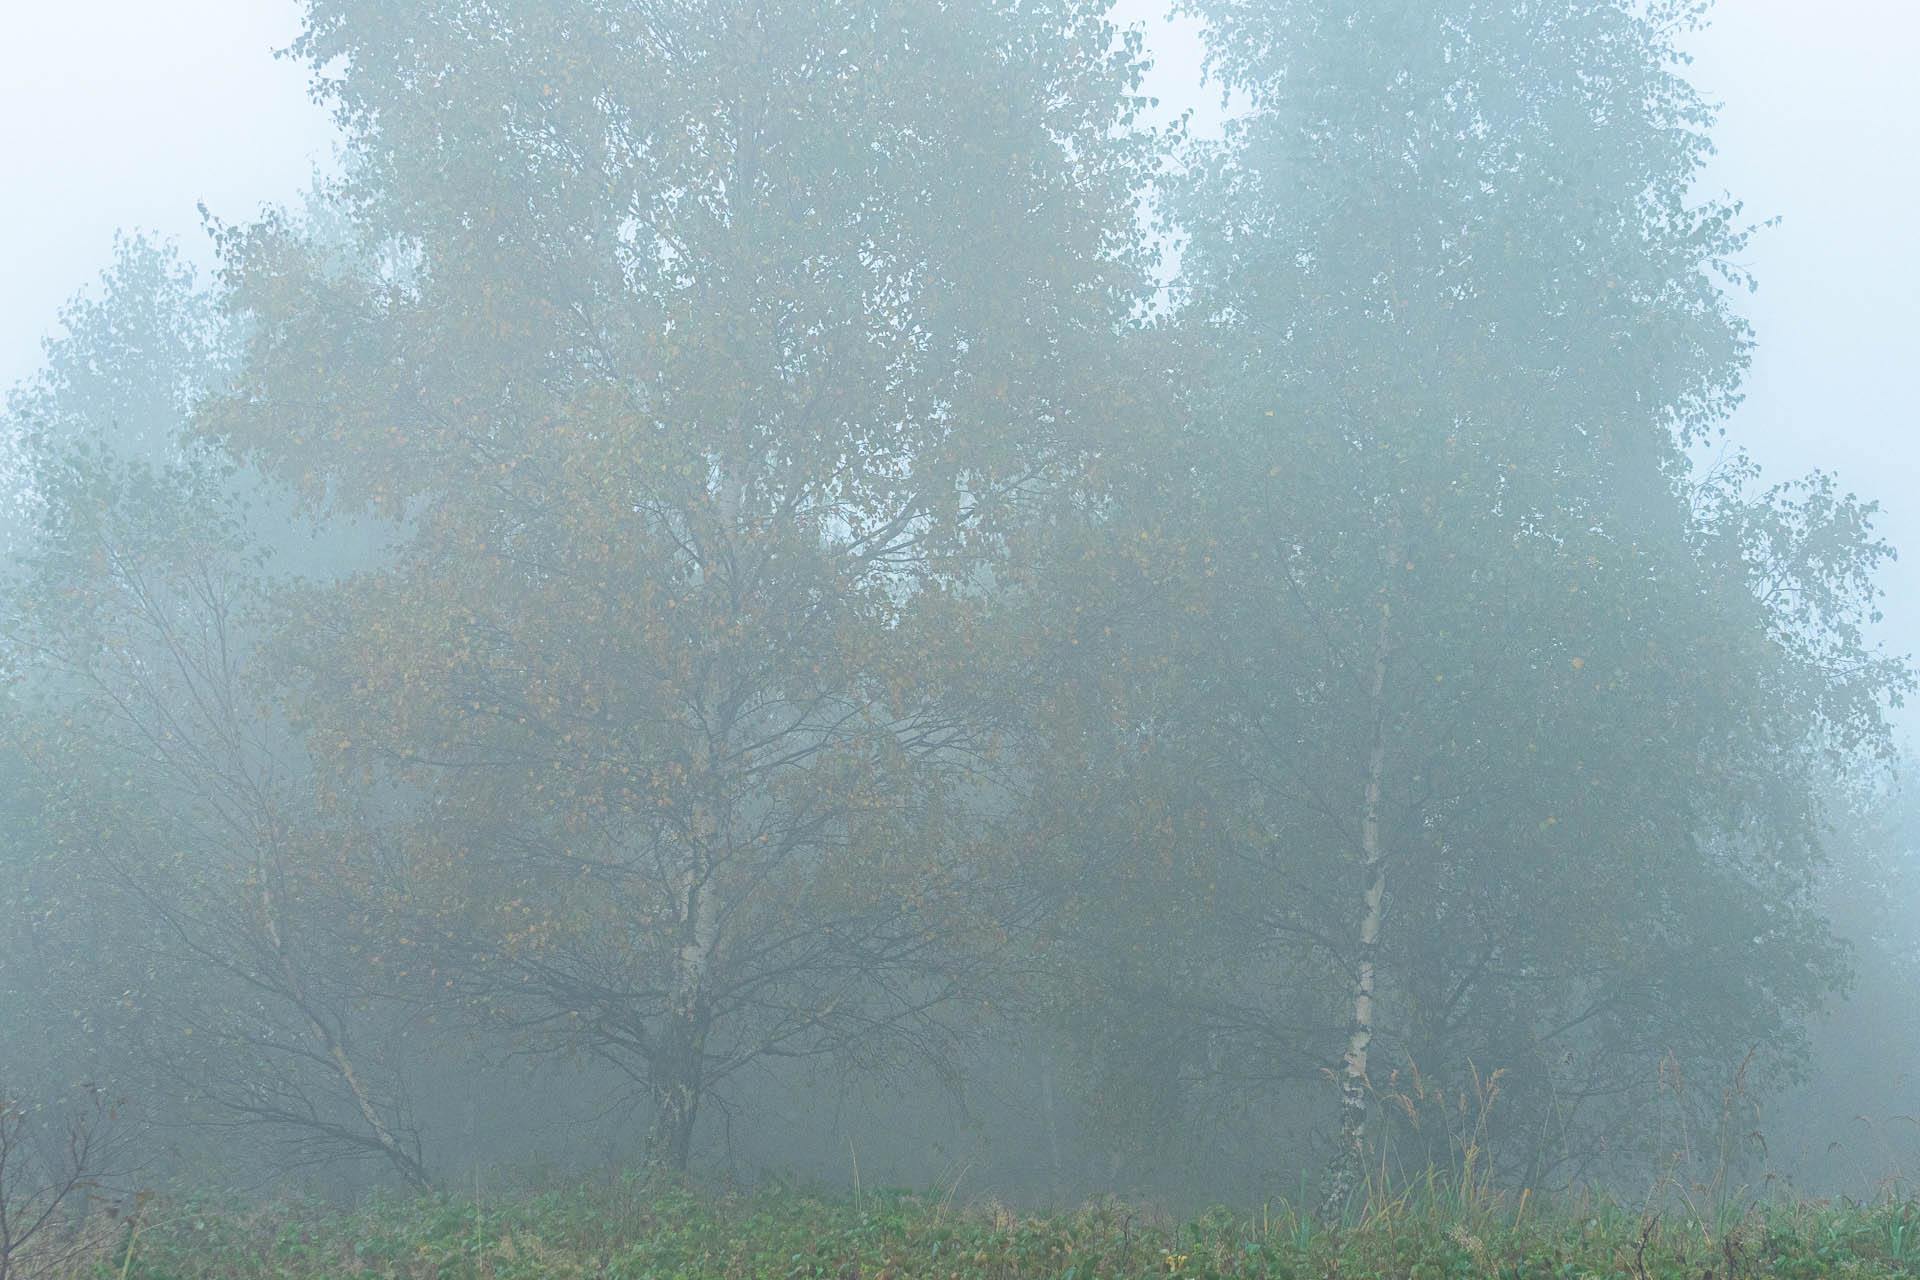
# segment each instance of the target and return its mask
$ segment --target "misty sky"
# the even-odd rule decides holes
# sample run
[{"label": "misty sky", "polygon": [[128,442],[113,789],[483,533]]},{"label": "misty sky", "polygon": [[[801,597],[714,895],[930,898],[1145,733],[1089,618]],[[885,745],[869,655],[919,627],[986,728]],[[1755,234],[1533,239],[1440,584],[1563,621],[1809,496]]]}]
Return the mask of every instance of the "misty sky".
[{"label": "misty sky", "polygon": [[[1748,263],[1763,287],[1741,303],[1761,338],[1747,398],[1731,429],[1776,479],[1821,466],[1888,508],[1881,528],[1909,554],[1885,576],[1888,644],[1900,651],[1920,651],[1920,448],[1909,369],[1920,337],[1920,258],[1909,239],[1920,182],[1920,104],[1911,52],[1920,36],[1920,7],[1907,0],[1723,0],[1711,30],[1693,37],[1695,83],[1724,105],[1709,186],[1741,197],[1755,220],[1780,215],[1783,224],[1760,234]],[[60,304],[108,263],[115,228],[143,228],[175,237],[194,261],[209,263],[196,201],[220,219],[244,220],[263,203],[289,202],[332,153],[331,122],[308,99],[303,68],[272,56],[297,30],[298,9],[279,0],[3,0],[0,4],[0,152],[8,159],[8,198],[0,203],[0,387],[31,374]],[[1172,102],[1195,102],[1204,121],[1217,119],[1217,93],[1198,89],[1198,46],[1190,29],[1163,23],[1164,0],[1122,0],[1121,13],[1142,21],[1161,62],[1149,90]]]}]

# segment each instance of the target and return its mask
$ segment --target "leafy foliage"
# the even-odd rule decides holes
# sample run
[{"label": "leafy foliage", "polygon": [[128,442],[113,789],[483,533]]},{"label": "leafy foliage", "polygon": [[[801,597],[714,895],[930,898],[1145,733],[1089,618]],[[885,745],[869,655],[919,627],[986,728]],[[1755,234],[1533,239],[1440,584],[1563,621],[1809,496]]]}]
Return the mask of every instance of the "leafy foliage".
[{"label": "leafy foliage", "polygon": [[1843,981],[1844,962],[1808,896],[1832,770],[1871,769],[1891,755],[1885,712],[1912,676],[1868,639],[1873,569],[1892,552],[1871,533],[1872,509],[1821,478],[1756,494],[1740,461],[1695,483],[1687,452],[1737,402],[1750,339],[1718,282],[1739,281],[1737,206],[1691,201],[1711,115],[1676,71],[1673,12],[1630,5],[1201,4],[1217,73],[1253,104],[1223,145],[1195,148],[1168,199],[1185,244],[1180,305],[1160,357],[1183,396],[1178,425],[1117,463],[1109,486],[1076,498],[1043,595],[1063,602],[1052,626],[1071,645],[1052,722],[1084,761],[1059,804],[1124,815],[1098,831],[1089,880],[1130,903],[1106,926],[1138,953],[1146,901],[1178,924],[1138,966],[1099,965],[1115,1004],[1142,1004],[1171,977],[1187,1040],[1269,1087],[1338,1071],[1346,1117],[1336,1190],[1358,1176],[1387,1068],[1465,1080],[1475,1066],[1508,1068],[1506,1117],[1530,1137],[1517,1177],[1596,1172],[1620,1158],[1621,1099],[1645,1105],[1668,1058],[1695,1071],[1768,1043],[1790,1074],[1798,1022]]},{"label": "leafy foliage", "polygon": [[331,88],[359,163],[337,198],[366,246],[393,246],[398,267],[339,273],[285,222],[228,234],[229,281],[254,333],[244,381],[202,430],[320,498],[407,518],[410,535],[391,567],[304,597],[284,650],[309,691],[299,718],[342,793],[356,776],[386,778],[412,795],[399,841],[412,883],[398,931],[425,946],[478,1016],[538,1044],[583,1048],[625,1070],[652,1101],[660,1158],[684,1165],[703,1096],[765,1059],[832,1054],[879,1067],[899,1048],[942,1059],[956,1026],[929,1016],[975,989],[980,957],[1021,924],[1009,844],[995,841],[997,696],[968,677],[1000,511],[1060,464],[1109,409],[1097,374],[1131,293],[1129,222],[1143,149],[1124,132],[1135,60],[1090,6],[701,5],[657,11],[584,4],[497,20],[462,8],[315,3],[302,56],[350,68]]},{"label": "leafy foliage", "polygon": [[[1893,761],[1886,713],[1913,681],[1875,642],[1876,509],[1821,476],[1767,488],[1740,455],[1696,475],[1692,456],[1739,399],[1751,338],[1729,300],[1748,233],[1737,205],[1696,196],[1712,116],[1679,71],[1692,4],[1195,0],[1218,78],[1251,106],[1219,145],[1137,128],[1143,44],[1094,2],[308,0],[298,55],[348,135],[346,171],[301,210],[215,230],[224,270],[206,293],[166,247],[129,239],[100,299],[75,302],[41,377],[11,395],[5,660],[6,1006],[47,1029],[36,1079],[84,1061],[200,1131],[267,1126],[288,1164],[357,1154],[427,1187],[457,1131],[452,1047],[468,1110],[505,1063],[573,1070],[613,1135],[628,1108],[645,1117],[650,1161],[675,1168],[824,1077],[915,1090],[1034,1078],[1057,1187],[1067,1132],[1110,1182],[1219,1167],[1229,1136],[1271,1177],[1336,1131],[1322,1212],[1336,1215],[1389,1153],[1414,1167],[1485,1159],[1528,1186],[1645,1171],[1663,1158],[1651,1124],[1684,1079],[1793,1075],[1806,1019],[1846,983],[1847,960],[1813,896],[1836,802]],[[1010,1222],[954,1271],[1090,1266]],[[1381,1269],[1448,1272],[1489,1259],[1427,1237],[1381,1245]],[[1417,1113],[1468,1084],[1503,1103],[1464,1129]],[[879,1236],[831,1262],[907,1266]],[[1180,274],[1155,294],[1156,243],[1180,242]],[[657,1265],[738,1256],[734,1236]],[[1164,1271],[1201,1255],[1168,1236]],[[17,955],[58,980],[30,990]]]}]

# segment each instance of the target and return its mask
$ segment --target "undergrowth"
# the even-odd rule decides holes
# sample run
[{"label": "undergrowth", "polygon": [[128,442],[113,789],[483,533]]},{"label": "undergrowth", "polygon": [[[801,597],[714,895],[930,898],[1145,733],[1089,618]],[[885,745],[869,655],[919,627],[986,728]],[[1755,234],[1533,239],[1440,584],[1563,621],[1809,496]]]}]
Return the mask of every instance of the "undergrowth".
[{"label": "undergrowth", "polygon": [[1474,1277],[1556,1280],[1741,1280],[1745,1277],[1834,1278],[1910,1275],[1920,1259],[1920,1205],[1915,1202],[1760,1204],[1708,1214],[1641,1212],[1604,1199],[1460,1194],[1436,1178],[1395,1196],[1378,1195],[1339,1224],[1323,1225],[1292,1202],[1275,1202],[1244,1213],[1215,1209],[1184,1221],[1112,1200],[1043,1215],[1020,1214],[994,1201],[957,1205],[937,1193],[869,1192],[850,1197],[774,1189],[740,1195],[705,1192],[671,1180],[631,1178],[580,1184],[511,1202],[480,1204],[452,1195],[376,1202],[350,1211],[303,1203],[251,1210],[156,1198],[102,1240],[82,1274],[97,1280],[287,1280],[355,1276],[436,1280],[777,1278],[781,1280],[1212,1280],[1217,1277],[1277,1277],[1285,1280],[1465,1280]]}]

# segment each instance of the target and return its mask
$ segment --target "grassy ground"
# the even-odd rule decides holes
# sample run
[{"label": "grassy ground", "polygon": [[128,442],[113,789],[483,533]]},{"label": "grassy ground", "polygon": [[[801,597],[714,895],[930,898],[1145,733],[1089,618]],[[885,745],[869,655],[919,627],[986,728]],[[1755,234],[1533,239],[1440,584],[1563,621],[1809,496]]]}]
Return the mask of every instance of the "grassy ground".
[{"label": "grassy ground", "polygon": [[1461,1197],[1433,1188],[1380,1202],[1336,1230],[1322,1229],[1288,1205],[1275,1203],[1246,1215],[1217,1209],[1184,1222],[1113,1202],[1031,1217],[990,1202],[964,1205],[897,1192],[833,1198],[779,1190],[729,1197],[656,1181],[625,1180],[570,1188],[508,1203],[478,1205],[453,1196],[382,1203],[348,1212],[300,1204],[250,1212],[155,1200],[102,1236],[80,1276],[150,1280],[281,1280],[349,1276],[460,1280],[585,1277],[882,1280],[1139,1280],[1143,1278],[1280,1277],[1290,1280],[1464,1280],[1468,1277],[1649,1280],[1906,1276],[1920,1270],[1920,1202],[1732,1207],[1699,1214],[1682,1208],[1657,1217],[1606,1202],[1572,1202],[1549,1209],[1533,1198]]}]

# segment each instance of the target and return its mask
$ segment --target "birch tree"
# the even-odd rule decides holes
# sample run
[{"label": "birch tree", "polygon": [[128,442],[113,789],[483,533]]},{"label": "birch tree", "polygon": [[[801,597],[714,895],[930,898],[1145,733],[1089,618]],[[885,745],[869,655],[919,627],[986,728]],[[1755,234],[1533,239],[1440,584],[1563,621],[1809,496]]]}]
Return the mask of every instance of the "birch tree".
[{"label": "birch tree", "polygon": [[112,1043],[111,1073],[186,1102],[184,1116],[203,1125],[278,1134],[308,1162],[323,1154],[371,1155],[417,1186],[428,1182],[396,1063],[374,1061],[363,1038],[382,1021],[352,959],[353,888],[367,881],[353,841],[319,825],[313,773],[302,741],[269,706],[285,693],[259,649],[274,604],[260,527],[287,530],[265,511],[249,518],[244,499],[267,496],[221,457],[180,434],[194,399],[218,385],[229,349],[219,308],[169,248],[137,239],[124,242],[100,297],[76,299],[41,374],[9,396],[9,421],[19,442],[19,509],[28,514],[0,620],[0,661],[11,677],[10,743],[29,768],[22,783],[34,798],[34,824],[18,833],[48,905],[50,929],[86,954],[76,959],[50,938],[40,959],[61,958],[65,992]]},{"label": "birch tree", "polygon": [[[1700,500],[1686,454],[1736,403],[1750,338],[1727,298],[1746,233],[1735,205],[1693,196],[1711,115],[1680,74],[1675,36],[1698,11],[1689,6],[1312,3],[1204,4],[1214,73],[1251,103],[1223,146],[1193,152],[1166,206],[1187,235],[1175,341],[1184,414],[1084,510],[1095,570],[1061,570],[1073,608],[1059,624],[1091,662],[1167,670],[1140,681],[1086,675],[1080,688],[1108,684],[1119,734],[1186,760],[1186,780],[1160,798],[1223,907],[1243,963],[1218,950],[1216,1031],[1266,1046],[1273,1078],[1331,1077],[1339,1113],[1323,1208],[1336,1213],[1379,1153],[1387,1072],[1511,1068],[1538,1170],[1599,1156],[1576,1114],[1652,1090],[1661,1055],[1737,1063],[1758,1026],[1790,1045],[1792,1021],[1843,977],[1837,950],[1807,905],[1806,874],[1818,852],[1820,773],[1837,759],[1873,764],[1887,746],[1882,710],[1907,679],[1849,620],[1871,611],[1870,568],[1888,553],[1855,503],[1809,508],[1832,560],[1735,534],[1741,520]],[[1811,572],[1811,630],[1765,582]],[[1789,529],[1802,521],[1778,495],[1746,509]]]},{"label": "birch tree", "polygon": [[1005,553],[1004,519],[1105,425],[1119,380],[1110,341],[1137,291],[1136,201],[1146,144],[1122,128],[1134,109],[1139,40],[1118,38],[1097,4],[407,4],[314,0],[299,43],[352,141],[354,172],[337,193],[374,270],[330,272],[290,218],[231,230],[223,247],[236,300],[255,334],[241,389],[202,429],[318,500],[406,517],[411,536],[393,566],[310,597],[286,634],[317,695],[300,714],[330,750],[341,789],[368,775],[399,780],[418,801],[406,823],[413,941],[455,961],[466,1009],[536,1046],[586,1050],[627,1072],[653,1115],[652,1158],[684,1166],[709,1096],[785,1057],[832,1055],[858,1069],[946,1057],[961,1004],[980,1001],[979,963],[1020,926],[1017,847],[990,834],[1005,804],[994,742],[1005,698],[975,677],[989,565]]}]

